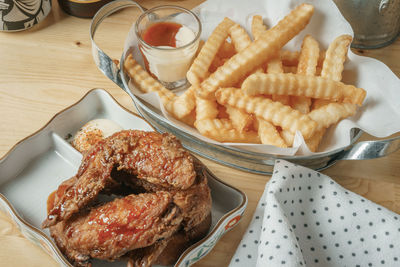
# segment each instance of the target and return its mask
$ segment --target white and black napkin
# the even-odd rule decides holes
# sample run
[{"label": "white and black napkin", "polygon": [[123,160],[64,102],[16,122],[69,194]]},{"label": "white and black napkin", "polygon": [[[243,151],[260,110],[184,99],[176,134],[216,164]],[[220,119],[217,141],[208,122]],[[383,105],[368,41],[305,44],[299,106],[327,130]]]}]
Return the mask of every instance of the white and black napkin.
[{"label": "white and black napkin", "polygon": [[239,266],[351,266],[357,267],[366,266],[400,266],[400,216],[362,197],[343,188],[330,178],[318,172],[281,160],[277,160],[272,178],[266,185],[265,190],[258,204],[252,220],[230,263],[230,267]]}]

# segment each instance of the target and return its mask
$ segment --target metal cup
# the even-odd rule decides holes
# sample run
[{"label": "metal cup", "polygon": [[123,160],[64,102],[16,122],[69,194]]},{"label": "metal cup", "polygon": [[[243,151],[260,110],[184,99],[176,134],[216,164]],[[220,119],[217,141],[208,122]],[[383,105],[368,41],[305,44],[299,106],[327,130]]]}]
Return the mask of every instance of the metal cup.
[{"label": "metal cup", "polygon": [[334,0],[336,4],[346,19],[352,26],[354,33],[354,39],[352,45],[353,48],[369,49],[382,47],[390,44],[397,38],[400,32],[400,0]]},{"label": "metal cup", "polygon": [[0,0],[0,31],[19,31],[27,29],[33,26],[38,23],[46,17],[49,13],[51,9],[51,0]]}]

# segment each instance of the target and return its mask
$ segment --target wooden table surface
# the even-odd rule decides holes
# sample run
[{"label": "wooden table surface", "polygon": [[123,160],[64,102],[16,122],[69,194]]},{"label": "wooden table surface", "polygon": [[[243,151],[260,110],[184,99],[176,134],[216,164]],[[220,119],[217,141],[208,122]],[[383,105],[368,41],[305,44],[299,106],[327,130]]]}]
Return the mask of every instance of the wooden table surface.
[{"label": "wooden table surface", "polygon": [[[53,1],[53,10],[43,22],[26,31],[14,33],[0,33],[0,158],[17,142],[39,129],[52,118],[54,114],[76,102],[91,88],[104,88],[114,96],[119,102],[130,110],[134,110],[131,100],[123,91],[100,72],[93,62],[89,34],[90,19],[82,19],[70,16],[60,10],[58,3]],[[346,188],[394,211],[400,214],[400,151],[384,158],[365,161],[342,161],[322,172],[330,176]],[[269,180],[269,176],[250,174],[220,165],[204,159],[204,161],[217,176],[244,191],[249,199],[248,206],[241,223],[221,239],[213,250],[194,266],[227,266],[240,240],[250,221],[265,184]],[[122,52],[125,36],[138,14],[135,9],[127,9],[112,16],[103,23],[98,32],[97,42],[111,57],[119,59]],[[396,75],[400,77],[400,38],[396,42],[384,48],[375,50],[354,50],[355,53],[376,58],[388,65]],[[148,0],[140,2],[147,7],[170,3],[188,8],[192,8],[201,3],[201,0],[173,1]],[[371,139],[365,135],[362,139]]]}]

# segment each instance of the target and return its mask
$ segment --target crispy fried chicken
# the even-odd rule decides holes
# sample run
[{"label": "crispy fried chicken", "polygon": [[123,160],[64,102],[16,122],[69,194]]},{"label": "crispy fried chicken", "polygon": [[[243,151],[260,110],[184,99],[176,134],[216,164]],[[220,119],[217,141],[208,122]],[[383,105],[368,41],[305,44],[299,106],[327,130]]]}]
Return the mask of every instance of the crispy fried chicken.
[{"label": "crispy fried chicken", "polygon": [[173,264],[187,247],[205,236],[211,224],[211,195],[203,165],[182,148],[180,142],[171,135],[131,130],[120,132],[98,143],[85,154],[77,174],[60,185],[56,191],[48,197],[48,216],[42,226],[50,226],[50,233],[63,253],[77,266],[90,266],[90,259],[95,258],[113,261],[122,257],[129,257],[129,266],[150,266],[154,264]]},{"label": "crispy fried chicken", "polygon": [[65,190],[65,194],[57,200],[53,207],[49,212],[47,218],[41,226],[48,227],[68,218],[95,199],[100,192],[115,182],[110,174],[115,166],[119,170],[125,170],[134,175],[135,177],[166,188],[187,189],[192,185],[195,179],[195,172],[193,164],[193,159],[189,153],[185,151],[177,139],[173,136],[169,134],[160,134],[153,132],[147,132],[141,131],[130,130],[119,132],[99,142],[85,154],[80,167],[76,176],[76,182]]},{"label": "crispy fried chicken", "polygon": [[207,182],[207,178],[204,173],[201,163],[196,161],[195,164],[196,174],[196,179],[190,188],[183,190],[172,188],[166,189],[158,185],[153,184],[143,179],[136,179],[127,173],[121,172],[116,176],[116,181],[121,182],[136,191],[143,192],[156,192],[162,190],[166,190],[172,194],[174,203],[182,210],[184,219],[182,223],[185,229],[188,230],[194,227],[204,220],[206,216],[208,216],[211,210],[211,193]]},{"label": "crispy fried chicken", "polygon": [[186,248],[203,238],[209,230],[211,222],[211,214],[208,214],[203,221],[189,231],[181,230],[169,238],[158,242],[151,246],[134,250],[128,253],[129,261],[128,267],[146,267],[151,266],[154,264],[166,266],[173,265]]},{"label": "crispy fried chicken", "polygon": [[134,249],[151,246],[158,240],[162,240],[171,236],[177,231],[182,220],[182,215],[180,210],[172,201],[173,199],[171,193],[160,191],[155,193],[148,193],[136,195],[130,195],[74,215],[66,221],[61,222],[54,226],[50,227],[51,236],[53,237],[60,249],[78,266],[87,266],[89,258],[95,258],[113,260],[121,256]]}]

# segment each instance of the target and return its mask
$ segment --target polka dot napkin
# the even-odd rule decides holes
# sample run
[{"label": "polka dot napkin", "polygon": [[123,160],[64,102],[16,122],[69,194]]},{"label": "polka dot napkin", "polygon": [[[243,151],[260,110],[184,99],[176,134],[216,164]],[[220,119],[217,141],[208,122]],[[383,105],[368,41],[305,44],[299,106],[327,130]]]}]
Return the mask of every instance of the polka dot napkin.
[{"label": "polka dot napkin", "polygon": [[355,266],[400,266],[400,216],[358,195],[348,191],[339,185],[327,176],[303,167],[295,165],[283,160],[277,160],[272,178],[266,185],[265,190],[256,209],[254,216],[229,266]]}]

